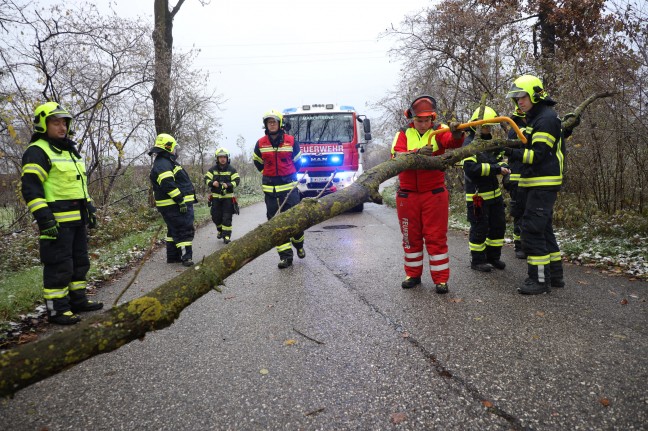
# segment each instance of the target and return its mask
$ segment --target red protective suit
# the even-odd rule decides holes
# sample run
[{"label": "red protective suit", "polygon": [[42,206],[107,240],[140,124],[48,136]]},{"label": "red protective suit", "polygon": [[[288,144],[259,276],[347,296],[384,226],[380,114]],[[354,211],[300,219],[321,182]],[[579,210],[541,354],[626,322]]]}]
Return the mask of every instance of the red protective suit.
[{"label": "red protective suit", "polygon": [[[397,212],[403,238],[405,274],[410,277],[421,277],[423,270],[423,249],[424,243],[428,254],[431,278],[435,284],[446,283],[449,278],[449,264],[447,240],[449,196],[445,184],[444,172],[439,170],[407,170],[399,174],[400,187],[396,198]],[[396,156],[400,153],[412,152],[426,145],[431,131],[446,126],[442,125],[434,126],[421,136],[412,123],[406,128],[402,129],[396,134],[392,146],[392,157]],[[432,137],[431,142],[435,155],[444,154],[446,149],[462,147],[463,137],[455,140],[450,132],[444,132]]]}]

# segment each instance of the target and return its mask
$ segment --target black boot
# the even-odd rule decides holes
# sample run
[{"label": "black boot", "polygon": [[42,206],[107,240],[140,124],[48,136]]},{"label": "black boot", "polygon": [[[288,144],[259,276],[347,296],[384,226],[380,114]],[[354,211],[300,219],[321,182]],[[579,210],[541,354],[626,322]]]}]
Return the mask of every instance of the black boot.
[{"label": "black boot", "polygon": [[223,237],[223,233],[222,231],[218,231],[217,238],[218,239],[222,239]]},{"label": "black boot", "polygon": [[518,293],[526,295],[536,295],[550,292],[550,287],[545,283],[540,283],[536,280],[528,278],[524,282],[523,286],[518,289]]},{"label": "black boot", "polygon": [[195,264],[192,260],[192,245],[187,245],[189,246],[185,246],[181,247],[182,251],[182,265],[186,267],[189,267]]},{"label": "black boot", "polygon": [[490,264],[486,263],[471,263],[471,269],[482,272],[491,272],[492,268]]},{"label": "black boot", "polygon": [[450,291],[449,290],[447,283],[438,283],[440,284],[436,284],[435,289],[436,293],[439,294],[446,294]]},{"label": "black boot", "polygon": [[231,236],[225,236],[223,239],[224,244],[227,244],[231,242],[230,237]]},{"label": "black boot", "polygon": [[421,283],[421,278],[419,277],[411,277],[407,276],[405,280],[401,283],[402,288],[406,289],[413,288]]},{"label": "black boot", "polygon": [[292,264],[292,258],[283,258],[279,261],[278,266],[279,269],[284,269],[290,267]]},{"label": "black boot", "polygon": [[63,325],[72,325],[77,323],[81,321],[80,317],[71,311],[64,311],[66,312],[58,313],[53,316],[48,316],[49,323]]},{"label": "black boot", "polygon": [[501,270],[505,269],[506,265],[504,262],[499,259],[489,259],[488,262],[491,265],[495,268]]},{"label": "black boot", "polygon": [[72,305],[71,308],[72,312],[77,313],[81,312],[85,312],[99,310],[103,308],[103,303],[89,300],[88,299],[85,303],[78,305]]},{"label": "black boot", "polygon": [[558,260],[556,261],[552,261],[549,266],[550,268],[551,287],[558,288],[565,288],[565,283],[563,275],[563,270],[562,261]]}]

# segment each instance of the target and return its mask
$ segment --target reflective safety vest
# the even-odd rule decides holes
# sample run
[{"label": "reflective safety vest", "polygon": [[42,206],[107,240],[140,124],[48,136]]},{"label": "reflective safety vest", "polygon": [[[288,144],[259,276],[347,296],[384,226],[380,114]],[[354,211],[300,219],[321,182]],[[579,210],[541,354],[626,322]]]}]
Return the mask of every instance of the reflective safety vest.
[{"label": "reflective safety vest", "polygon": [[[90,200],[88,191],[85,164],[83,160],[67,150],[56,151],[47,141],[41,139],[29,145],[40,147],[50,159],[51,167],[48,173],[42,167],[36,164],[28,164],[23,167],[23,173],[34,173],[42,180],[45,197],[45,203],[38,199],[28,203],[29,208],[32,213],[50,203],[79,200],[84,202]],[[69,211],[53,212],[55,219],[60,223],[82,220],[80,209]]]},{"label": "reflective safety vest", "polygon": [[262,157],[263,165],[262,175],[274,177],[278,176],[282,177],[294,174],[296,170],[293,158],[293,151],[294,137],[290,135],[284,134],[284,141],[277,147],[273,147],[268,135],[262,137],[258,142],[258,147]]},{"label": "reflective safety vest", "polygon": [[[400,189],[405,191],[420,192],[424,192],[437,189],[445,186],[445,177],[443,171],[437,170],[404,170],[399,175]],[[412,126],[398,132],[395,137],[392,144],[392,155],[396,155],[394,148],[398,140],[400,134],[404,133],[407,140],[407,151],[414,151],[428,144],[429,135],[436,129],[433,128],[427,131],[421,136],[417,130]],[[438,135],[432,137],[430,144],[433,149],[433,155],[445,154],[445,148],[440,147],[436,139]],[[437,128],[444,127],[446,125],[441,125]]]}]

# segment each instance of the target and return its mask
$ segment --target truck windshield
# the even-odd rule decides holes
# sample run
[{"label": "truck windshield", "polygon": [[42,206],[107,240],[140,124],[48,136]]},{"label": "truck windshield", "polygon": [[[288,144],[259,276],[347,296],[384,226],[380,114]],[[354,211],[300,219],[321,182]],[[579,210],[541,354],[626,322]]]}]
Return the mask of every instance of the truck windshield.
[{"label": "truck windshield", "polygon": [[353,141],[354,136],[353,114],[320,114],[314,113],[312,114],[301,114],[286,116],[285,119],[286,124],[290,124],[290,129],[289,134],[293,135],[297,143],[310,143],[331,142],[344,143]]}]

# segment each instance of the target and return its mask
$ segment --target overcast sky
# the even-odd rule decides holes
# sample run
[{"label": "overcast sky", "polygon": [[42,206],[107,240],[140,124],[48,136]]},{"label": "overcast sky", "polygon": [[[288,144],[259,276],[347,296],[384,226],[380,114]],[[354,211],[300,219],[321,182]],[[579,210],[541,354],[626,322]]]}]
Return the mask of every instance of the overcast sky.
[{"label": "overcast sky", "polygon": [[[387,52],[394,44],[394,39],[378,37],[391,25],[398,26],[405,16],[418,12],[432,4],[432,0],[325,0],[320,1],[304,0],[263,1],[253,0],[213,1],[203,8],[197,0],[187,0],[176,16],[173,29],[174,46],[185,51],[194,46],[202,50],[194,66],[210,71],[210,80],[205,85],[223,95],[224,102],[219,113],[223,136],[218,142],[236,154],[236,140],[239,134],[245,138],[247,150],[251,151],[257,139],[262,136],[262,114],[271,109],[281,110],[302,104],[335,103],[354,106],[358,111],[371,117],[377,114],[366,107],[367,103],[375,102],[397,84],[400,65],[389,58]],[[153,0],[115,0],[117,13],[128,15],[139,15],[153,21]]]}]

